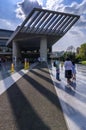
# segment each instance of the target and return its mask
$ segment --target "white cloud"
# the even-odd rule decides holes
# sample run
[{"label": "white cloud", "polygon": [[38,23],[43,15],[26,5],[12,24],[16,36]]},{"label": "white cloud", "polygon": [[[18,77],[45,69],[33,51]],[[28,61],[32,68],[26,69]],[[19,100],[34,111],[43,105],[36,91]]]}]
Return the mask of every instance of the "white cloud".
[{"label": "white cloud", "polygon": [[15,10],[16,14],[16,17],[20,19],[25,19],[25,15],[23,11],[22,11],[20,7]]},{"label": "white cloud", "polygon": [[67,6],[62,4],[63,0],[54,0],[56,1],[51,0],[47,0],[47,2],[46,7],[52,9],[53,10],[57,10],[58,12],[58,10],[63,12],[77,14],[75,15],[80,15],[80,16],[79,22],[76,23],[79,23],[74,25],[78,26],[78,25],[83,27],[84,26],[86,25],[85,22],[86,24],[86,0],[82,0],[84,1],[80,4],[76,3],[78,2],[74,2],[69,6],[70,5]]},{"label": "white cloud", "polygon": [[19,18],[23,18],[23,20],[25,16],[26,17],[31,11],[34,7],[43,8],[41,6],[42,2],[38,0],[39,1],[35,0],[23,0],[22,2],[18,2],[17,4],[18,8],[16,10],[16,14],[17,12],[16,16]]},{"label": "white cloud", "polygon": [[[82,27],[86,27],[86,0],[85,0],[80,4],[76,4],[78,3],[74,2],[69,6],[64,6],[64,12],[70,13],[68,12],[73,13],[81,16],[80,17],[80,18],[76,25],[80,28]],[[85,15],[84,16],[84,14],[85,14]]]},{"label": "white cloud", "polygon": [[86,36],[82,34],[82,32],[77,33],[77,35],[74,35],[69,32],[68,31],[66,35],[63,36],[65,37],[63,37],[57,42],[55,42],[57,43],[53,45],[53,49],[51,50],[56,51],[63,51],[61,50],[65,51],[68,47],[72,45],[73,46],[76,48],[80,46],[81,44],[86,43]]},{"label": "white cloud", "polygon": [[60,4],[61,7],[61,2],[62,4],[63,0],[47,0],[46,4],[46,8],[49,9],[54,10],[58,10]]},{"label": "white cloud", "polygon": [[40,6],[41,5],[43,8],[43,0],[37,0]]},{"label": "white cloud", "polygon": [[[15,24],[10,21],[9,21],[5,19],[0,19],[0,25],[3,25],[0,27],[1,28],[3,29],[14,30],[17,25],[16,26],[16,22]],[[2,24],[2,23],[3,23],[4,24]]]},{"label": "white cloud", "polygon": [[86,1],[84,1],[80,4],[79,4],[75,2],[73,2],[70,6],[68,5],[69,6],[64,5],[64,11],[67,12],[73,13],[79,15],[81,15],[86,14]]}]

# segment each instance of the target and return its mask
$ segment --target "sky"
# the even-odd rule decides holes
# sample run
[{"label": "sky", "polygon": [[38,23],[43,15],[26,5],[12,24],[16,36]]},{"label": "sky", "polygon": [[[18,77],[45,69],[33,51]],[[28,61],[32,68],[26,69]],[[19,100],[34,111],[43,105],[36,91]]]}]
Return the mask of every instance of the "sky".
[{"label": "sky", "polygon": [[86,0],[9,0],[3,1],[5,0],[0,0],[0,29],[14,30],[18,27],[17,26],[21,25],[24,20],[26,17],[34,7],[46,9],[52,10],[60,12],[70,13],[78,15],[80,15],[80,18],[66,34],[58,41],[53,45],[52,50],[55,51],[64,51],[71,45],[75,47],[75,48],[80,47],[81,44],[86,43]]}]

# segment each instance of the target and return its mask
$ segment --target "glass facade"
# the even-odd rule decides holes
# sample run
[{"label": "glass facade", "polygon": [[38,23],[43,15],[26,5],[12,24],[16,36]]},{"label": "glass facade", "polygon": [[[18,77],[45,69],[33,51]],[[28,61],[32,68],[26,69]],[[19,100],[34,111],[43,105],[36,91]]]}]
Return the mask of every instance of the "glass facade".
[{"label": "glass facade", "polygon": [[5,57],[11,57],[12,51],[12,49],[6,46],[6,43],[10,37],[12,35],[13,31],[0,29],[0,58]]}]

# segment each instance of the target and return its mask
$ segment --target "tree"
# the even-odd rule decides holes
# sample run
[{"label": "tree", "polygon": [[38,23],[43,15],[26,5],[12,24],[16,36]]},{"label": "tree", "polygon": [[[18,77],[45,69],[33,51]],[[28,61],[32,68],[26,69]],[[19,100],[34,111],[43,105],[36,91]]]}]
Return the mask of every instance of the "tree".
[{"label": "tree", "polygon": [[85,43],[81,45],[79,54],[82,60],[86,60],[86,43]]},{"label": "tree", "polygon": [[67,51],[61,56],[61,60],[65,61],[68,56],[72,61],[76,61],[75,56],[75,52],[67,52]]}]

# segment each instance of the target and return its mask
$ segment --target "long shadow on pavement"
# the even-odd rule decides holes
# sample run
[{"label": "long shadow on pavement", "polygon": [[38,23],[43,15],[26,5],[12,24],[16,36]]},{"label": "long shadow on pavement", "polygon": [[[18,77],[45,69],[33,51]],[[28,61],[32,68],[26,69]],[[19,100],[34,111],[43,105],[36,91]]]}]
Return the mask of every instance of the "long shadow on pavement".
[{"label": "long shadow on pavement", "polygon": [[[10,103],[11,109],[10,111],[6,105],[5,103],[5,107],[4,105],[5,109],[3,112],[3,120],[1,122],[0,120],[0,124],[5,124],[2,128],[0,126],[0,130],[12,130],[12,129],[15,130],[50,130],[50,128],[45,124],[41,118],[34,109],[30,102],[28,102],[30,101],[26,99],[29,97],[26,97],[22,91],[21,91],[19,87],[16,83],[12,85],[6,92],[7,93],[5,93],[0,96],[0,100],[1,98],[3,101],[3,96],[7,96],[5,97],[8,98],[8,103],[9,101],[8,105]],[[15,121],[14,122],[13,124],[10,125],[9,125],[13,117],[10,117],[13,116],[14,116]],[[4,116],[8,116],[7,125],[5,119],[5,118]],[[9,116],[10,114],[12,110],[13,115]],[[13,129],[11,125],[13,125],[14,123],[14,128]],[[3,109],[3,105],[1,105],[2,110]],[[8,114],[6,114],[7,112]],[[6,126],[6,129],[5,128]]]},{"label": "long shadow on pavement", "polygon": [[[37,77],[37,72],[36,74],[32,71],[31,71],[26,74],[19,80],[14,84],[4,93],[0,96],[0,105],[1,103],[0,110],[0,115],[4,116],[3,117],[3,121],[1,117],[0,118],[0,125],[2,125],[2,127],[0,127],[0,130],[40,130],[63,130],[61,129],[67,130],[67,126],[66,125],[61,107],[59,101],[52,83],[50,82],[49,84],[49,78],[47,83],[46,77],[45,79],[44,76],[39,75]],[[39,79],[40,79],[40,76],[46,81],[41,83]],[[10,123],[13,119],[14,117],[14,121],[11,125]],[[8,107],[8,103],[9,105],[11,108]],[[3,104],[4,102],[4,106]],[[6,120],[7,118],[7,122]]]}]

